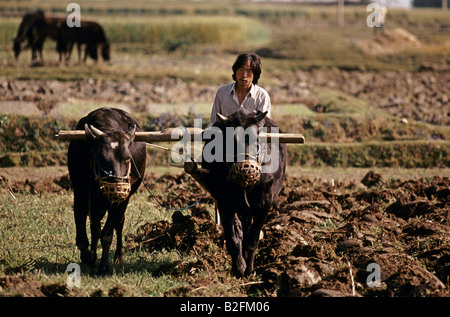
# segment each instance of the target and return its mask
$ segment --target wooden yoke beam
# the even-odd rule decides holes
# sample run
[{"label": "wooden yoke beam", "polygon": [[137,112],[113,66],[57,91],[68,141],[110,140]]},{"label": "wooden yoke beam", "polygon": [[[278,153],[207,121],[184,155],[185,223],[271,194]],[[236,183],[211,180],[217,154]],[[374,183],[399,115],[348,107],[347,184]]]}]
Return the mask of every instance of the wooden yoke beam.
[{"label": "wooden yoke beam", "polygon": [[[182,139],[185,131],[187,130],[191,136],[191,140],[201,140],[202,138],[203,129],[195,128],[171,128],[160,131],[146,132],[135,132],[135,141],[140,142],[163,142],[178,141]],[[265,133],[261,132],[259,135],[262,141],[270,142],[274,138],[278,138],[278,143],[286,143],[301,144],[305,143],[305,139],[302,134],[282,133]],[[56,136],[59,140],[63,141],[82,140],[86,140],[85,130],[61,130]]]}]

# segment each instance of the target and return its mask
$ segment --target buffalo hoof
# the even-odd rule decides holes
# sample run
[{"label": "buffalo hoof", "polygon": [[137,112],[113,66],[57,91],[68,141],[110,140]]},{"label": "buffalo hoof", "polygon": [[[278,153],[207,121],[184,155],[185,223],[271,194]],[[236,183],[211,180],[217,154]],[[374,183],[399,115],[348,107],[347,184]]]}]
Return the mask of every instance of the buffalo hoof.
[{"label": "buffalo hoof", "polygon": [[252,275],[253,273],[254,275],[254,266],[252,262],[251,264],[247,264],[244,274],[245,277],[248,277]]},{"label": "buffalo hoof", "polygon": [[99,266],[97,274],[100,275],[109,275],[111,274],[111,270],[109,264],[100,264],[100,266]]},{"label": "buffalo hoof", "polygon": [[246,266],[245,262],[239,260],[237,265],[232,265],[232,272],[233,276],[237,277],[238,278],[243,278],[245,275]]},{"label": "buffalo hoof", "polygon": [[90,266],[94,265],[97,259],[97,258],[96,254],[90,251],[82,251],[81,254],[81,260],[83,264],[86,264]]},{"label": "buffalo hoof", "polygon": [[118,264],[123,264],[124,262],[125,257],[124,256],[123,252],[116,252],[114,259]]}]

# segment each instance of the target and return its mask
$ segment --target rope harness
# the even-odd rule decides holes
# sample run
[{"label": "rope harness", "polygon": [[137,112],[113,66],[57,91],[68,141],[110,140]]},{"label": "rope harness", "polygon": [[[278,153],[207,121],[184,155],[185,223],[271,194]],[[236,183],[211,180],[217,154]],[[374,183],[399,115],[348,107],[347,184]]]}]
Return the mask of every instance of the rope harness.
[{"label": "rope harness", "polygon": [[[167,203],[164,204],[160,202],[160,201],[151,191],[148,185],[143,179],[143,175],[140,174],[136,164],[133,157],[132,159],[131,157],[131,162],[132,162],[137,175],[139,179],[141,179],[144,186],[151,197],[162,207],[171,211],[181,211],[186,210],[191,208],[200,202],[207,193],[206,191],[197,201],[192,204],[182,208],[173,208],[169,207]],[[151,143],[147,143],[148,146]]]},{"label": "rope harness", "polygon": [[[131,190],[131,177],[132,163],[137,177],[141,180],[150,196],[162,207],[172,211],[180,211],[189,209],[199,203],[207,193],[206,191],[197,201],[192,204],[182,208],[170,208],[167,203],[163,204],[159,200],[151,191],[147,184],[144,180],[138,169],[133,157],[131,159],[126,176],[118,176],[114,175],[113,171],[108,171],[99,164],[97,156],[93,165],[94,179],[98,184],[101,191],[105,198],[112,203],[119,203],[124,201],[129,197]],[[253,186],[260,178],[261,174],[261,149],[258,143],[258,149],[256,155],[245,153],[243,154],[245,158],[243,161],[234,163],[231,168],[228,174],[228,180],[232,180],[241,187],[246,188]],[[106,176],[100,176],[100,171]],[[167,148],[159,147],[168,150]],[[153,145],[148,143],[146,145]]]}]

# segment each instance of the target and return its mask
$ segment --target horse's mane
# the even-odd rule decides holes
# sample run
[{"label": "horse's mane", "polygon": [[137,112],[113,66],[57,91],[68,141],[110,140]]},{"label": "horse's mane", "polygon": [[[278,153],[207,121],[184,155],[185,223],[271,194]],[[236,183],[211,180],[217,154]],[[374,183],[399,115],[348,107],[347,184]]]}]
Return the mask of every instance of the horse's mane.
[{"label": "horse's mane", "polygon": [[25,38],[26,35],[29,30],[34,23],[39,19],[44,19],[45,17],[44,11],[41,9],[37,9],[37,10],[30,12],[26,13],[23,17],[20,25],[19,26],[16,38],[20,40]]}]

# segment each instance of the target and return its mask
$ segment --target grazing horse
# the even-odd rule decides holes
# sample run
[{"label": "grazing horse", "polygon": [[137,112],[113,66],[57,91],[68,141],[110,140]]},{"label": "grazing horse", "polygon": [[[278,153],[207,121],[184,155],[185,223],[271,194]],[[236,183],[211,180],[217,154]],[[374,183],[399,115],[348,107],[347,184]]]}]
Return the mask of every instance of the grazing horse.
[{"label": "grazing horse", "polygon": [[98,50],[100,47],[102,57],[107,62],[110,58],[110,44],[106,37],[104,29],[98,23],[90,21],[81,21],[81,27],[70,27],[66,24],[61,25],[58,36],[58,50],[62,50],[67,51],[66,62],[70,59],[72,49],[74,44],[77,43],[79,63],[81,60],[81,46],[85,44],[85,53],[83,61],[85,62],[88,55],[94,60],[98,61]]},{"label": "grazing horse", "polygon": [[[66,19],[61,17],[45,17],[43,10],[38,9],[38,10],[31,12],[25,14],[19,27],[16,36],[13,41],[13,49],[16,60],[19,58],[21,51],[31,46],[32,56],[32,61],[35,61],[38,55],[43,62],[43,54],[42,56],[43,44],[48,36],[57,42],[58,34],[58,30],[61,25],[65,24]],[[65,51],[58,50],[60,61]],[[22,44],[25,40],[29,43],[22,49]]]},{"label": "grazing horse", "polygon": [[[216,137],[205,142],[202,158],[202,169],[198,169],[195,162],[185,162],[185,171],[205,187],[216,200],[217,205],[224,231],[227,249],[232,259],[232,273],[238,277],[247,276],[252,273],[254,266],[254,260],[259,241],[260,232],[268,214],[275,202],[282,188],[285,174],[286,158],[286,145],[273,143],[260,144],[258,132],[262,126],[271,132],[274,128],[278,128],[274,121],[266,116],[267,112],[250,112],[241,110],[227,117],[218,114],[218,121],[213,125],[213,129],[220,130],[222,137],[222,142]],[[239,133],[231,135],[226,130],[240,128],[244,131],[249,131],[248,135]],[[242,150],[234,151],[236,146]]]},{"label": "grazing horse", "polygon": [[38,19],[44,19],[45,17],[43,10],[37,8],[37,10],[26,13],[23,17],[18,29],[16,36],[13,41],[13,49],[16,60],[17,60],[21,52],[22,48],[21,46],[24,41],[28,40],[28,43],[26,47],[32,47],[32,60],[36,59],[37,55],[36,51],[33,47],[35,40],[33,33],[32,27]]},{"label": "grazing horse", "polygon": [[[115,259],[122,263],[124,257],[122,241],[122,234],[126,210],[130,197],[136,192],[142,181],[145,172],[146,154],[146,147],[145,142],[134,142],[135,131],[141,131],[139,123],[123,110],[111,108],[100,108],[90,113],[78,122],[77,129],[84,129],[88,140],[84,141],[71,141],[68,150],[68,165],[70,177],[74,188],[74,215],[76,227],[76,244],[81,253],[81,261],[87,264],[94,265],[97,259],[96,250],[100,238],[102,249],[102,255],[98,270],[98,274],[108,274],[110,270],[108,256],[115,229],[117,237],[117,247],[115,253]],[[86,222],[88,215],[90,219],[91,239],[90,250],[86,229]],[[101,221],[107,212],[108,216],[102,230]]]}]

